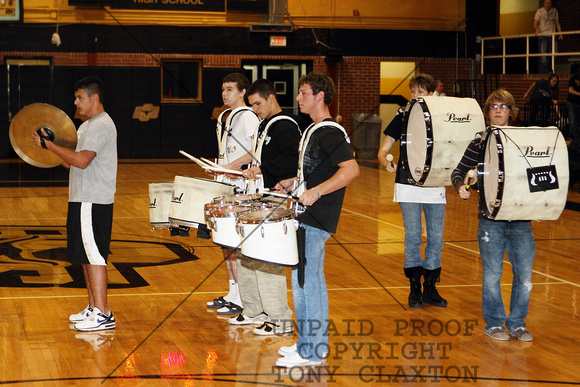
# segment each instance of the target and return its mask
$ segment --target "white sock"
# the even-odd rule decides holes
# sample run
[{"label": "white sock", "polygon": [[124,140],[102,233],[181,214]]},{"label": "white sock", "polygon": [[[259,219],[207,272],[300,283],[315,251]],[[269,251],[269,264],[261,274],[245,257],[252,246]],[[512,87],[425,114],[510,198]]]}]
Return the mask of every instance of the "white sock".
[{"label": "white sock", "polygon": [[229,292],[224,298],[226,301],[231,302],[235,302],[236,298],[239,298],[239,293],[237,283],[233,280],[229,280]]},{"label": "white sock", "polygon": [[235,299],[232,300],[231,302],[232,302],[241,307],[242,307],[242,303],[241,296],[238,283],[235,283]]}]

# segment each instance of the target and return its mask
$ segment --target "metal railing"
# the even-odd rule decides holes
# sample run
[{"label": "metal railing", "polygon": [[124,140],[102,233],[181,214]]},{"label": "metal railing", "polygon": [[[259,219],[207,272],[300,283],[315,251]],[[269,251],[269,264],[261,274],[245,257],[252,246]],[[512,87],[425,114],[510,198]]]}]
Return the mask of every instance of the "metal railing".
[{"label": "metal railing", "polygon": [[[507,61],[512,60],[525,60],[525,66],[526,74],[530,74],[530,58],[536,58],[547,57],[551,59],[551,69],[556,69],[556,59],[562,57],[568,57],[569,64],[576,63],[580,63],[580,31],[569,31],[538,35],[532,34],[478,38],[478,42],[481,46],[480,56],[481,70],[481,74],[486,74],[486,61],[489,65],[489,60],[501,60],[502,74],[506,74]],[[550,36],[552,41],[551,45],[552,53],[542,53],[537,50],[537,41],[539,36]],[[567,51],[557,52],[556,42],[560,43]],[[564,36],[565,44],[559,40],[560,35]]]}]

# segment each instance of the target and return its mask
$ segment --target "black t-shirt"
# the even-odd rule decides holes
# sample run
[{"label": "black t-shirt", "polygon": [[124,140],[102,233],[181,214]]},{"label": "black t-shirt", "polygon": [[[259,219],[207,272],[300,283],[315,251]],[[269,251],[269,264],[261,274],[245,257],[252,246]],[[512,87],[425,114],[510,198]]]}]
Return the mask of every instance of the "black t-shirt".
[{"label": "black t-shirt", "polygon": [[[264,188],[273,188],[279,181],[296,176],[296,170],[298,163],[298,148],[301,135],[298,126],[291,121],[286,119],[282,119],[273,123],[268,130],[261,153],[261,170],[264,180]],[[276,117],[284,115],[292,118],[297,122],[299,118],[287,112],[280,112],[269,119],[261,121],[258,131],[258,136],[260,136],[270,120]]]},{"label": "black t-shirt", "polygon": [[[574,88],[572,89],[580,93],[580,74],[576,72],[570,79],[568,86]],[[568,93],[567,100],[569,102],[580,105],[580,96],[575,95],[570,93]]]},{"label": "black t-shirt", "polygon": [[[332,126],[324,126],[316,130],[312,135],[305,151],[303,170],[307,190],[331,178],[338,171],[340,163],[353,159],[353,154],[341,130]],[[345,187],[332,193],[323,196],[315,202],[313,206],[307,207],[305,212],[297,217],[300,222],[332,233],[336,232],[346,188]]]},{"label": "black t-shirt", "polygon": [[[405,115],[403,111],[399,110],[398,114],[396,115],[385,129],[383,133],[391,137],[400,142],[402,137],[404,122],[405,124]],[[404,168],[402,161],[402,150],[400,145],[400,155],[397,165],[396,180],[395,178],[396,183],[405,184],[409,184]]]}]

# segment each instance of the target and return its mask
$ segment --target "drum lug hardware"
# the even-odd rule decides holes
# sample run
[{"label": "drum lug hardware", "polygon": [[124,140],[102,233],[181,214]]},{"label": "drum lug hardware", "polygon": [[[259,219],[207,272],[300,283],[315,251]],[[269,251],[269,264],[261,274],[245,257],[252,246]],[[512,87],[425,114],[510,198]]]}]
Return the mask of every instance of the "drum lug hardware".
[{"label": "drum lug hardware", "polygon": [[265,227],[261,226],[260,230],[262,238],[266,237],[265,236],[265,233],[264,228]]},{"label": "drum lug hardware", "polygon": [[288,228],[285,222],[283,224],[284,235],[287,235]]}]

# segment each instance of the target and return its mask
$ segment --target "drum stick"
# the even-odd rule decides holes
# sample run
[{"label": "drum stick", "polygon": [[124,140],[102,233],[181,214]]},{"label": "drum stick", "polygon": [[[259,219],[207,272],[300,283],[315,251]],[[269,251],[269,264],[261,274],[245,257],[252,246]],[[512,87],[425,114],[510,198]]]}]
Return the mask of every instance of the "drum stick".
[{"label": "drum stick", "polygon": [[209,165],[205,163],[193,156],[182,150],[180,150],[179,153],[185,156],[196,163],[197,164],[204,168],[207,168],[208,166]]},{"label": "drum stick", "polygon": [[469,190],[470,188],[470,183],[473,178],[475,175],[476,174],[474,170],[472,169],[471,171],[470,169],[464,179],[464,182],[466,186],[466,190]]},{"label": "drum stick", "polygon": [[209,160],[202,157],[201,156],[201,160],[210,165],[217,168],[224,168],[218,164],[214,162]]},{"label": "drum stick", "polygon": [[283,198],[288,198],[292,200],[298,200],[299,198],[299,197],[291,195],[276,192],[268,191],[270,190],[265,190],[263,194],[266,195]]},{"label": "drum stick", "polygon": [[389,163],[390,162],[391,167],[394,168],[395,166],[393,162],[393,156],[392,154],[388,154],[386,157],[386,159]]},{"label": "drum stick", "polygon": [[238,175],[242,175],[242,171],[237,170],[233,170],[225,168],[206,159],[202,158],[202,160],[198,159],[195,157],[188,154],[187,152],[180,150],[180,153],[195,162],[203,168],[207,170],[210,170],[215,172],[219,172]]},{"label": "drum stick", "polygon": [[215,167],[208,165],[203,168],[220,173],[238,175],[242,175],[243,173],[242,171],[238,170],[227,169],[220,166],[219,167]]},{"label": "drum stick", "polygon": [[244,173],[242,172],[243,171],[224,168],[223,166],[202,157],[201,158],[202,161],[208,164],[208,169],[218,172],[221,172],[229,174],[241,175]]}]

